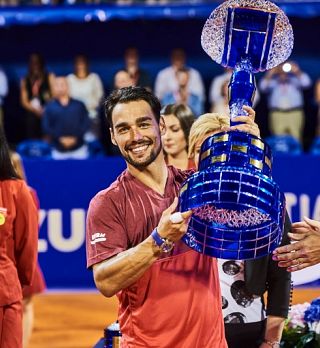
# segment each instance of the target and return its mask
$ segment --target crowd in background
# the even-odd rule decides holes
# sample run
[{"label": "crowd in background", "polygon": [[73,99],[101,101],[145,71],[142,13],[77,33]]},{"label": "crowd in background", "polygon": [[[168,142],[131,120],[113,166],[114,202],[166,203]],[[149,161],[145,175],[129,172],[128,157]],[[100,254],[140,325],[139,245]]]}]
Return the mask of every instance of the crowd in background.
[{"label": "crowd in background", "polygon": [[186,1],[180,0],[0,0],[0,6],[14,6],[37,5],[66,5],[83,4],[81,3],[90,4],[107,4],[128,5],[137,4],[156,5],[160,5],[172,3],[177,3],[182,4],[180,3],[192,4],[205,3],[209,0],[184,0]]},{"label": "crowd in background", "polygon": [[[47,69],[44,59],[40,54],[34,53],[29,58],[27,73],[20,81],[20,102],[24,111],[23,120],[23,140],[42,140],[53,148],[52,156],[57,159],[70,158],[82,159],[89,157],[92,150],[97,152],[97,144],[105,141],[108,126],[103,115],[103,98],[107,92],[100,76],[95,73],[86,55],[77,55],[74,59],[74,70],[66,76],[59,76]],[[112,88],[116,89],[131,86],[142,86],[154,92],[163,106],[172,104],[189,106],[195,118],[206,112],[214,112],[228,116],[228,86],[232,71],[226,68],[223,74],[214,77],[207,92],[200,72],[195,68],[188,65],[185,52],[178,48],[172,50],[169,65],[158,72],[153,82],[148,71],[141,67],[139,53],[136,48],[130,47],[124,52],[122,68],[114,74]],[[258,107],[262,94],[266,97],[268,109],[268,127],[272,136],[288,136],[298,144],[303,144],[303,134],[306,117],[304,91],[313,88],[313,82],[307,73],[301,70],[297,62],[287,62],[263,74],[257,85],[257,90],[254,101],[254,108]],[[0,104],[2,105],[9,91],[5,70],[0,70]],[[320,80],[315,83],[314,103],[320,105]],[[104,150],[108,155],[117,153],[111,142],[107,141]],[[320,137],[320,124],[319,119],[315,135]],[[6,118],[1,108],[1,120]]]}]

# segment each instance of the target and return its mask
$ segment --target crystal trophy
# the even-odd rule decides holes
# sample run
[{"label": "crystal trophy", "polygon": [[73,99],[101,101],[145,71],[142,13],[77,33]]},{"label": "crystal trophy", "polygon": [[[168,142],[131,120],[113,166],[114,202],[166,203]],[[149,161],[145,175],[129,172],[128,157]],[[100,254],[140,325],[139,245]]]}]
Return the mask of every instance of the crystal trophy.
[{"label": "crystal trophy", "polygon": [[[183,239],[188,246],[200,253],[224,259],[252,259],[268,255],[280,244],[285,220],[285,197],[272,178],[272,154],[268,145],[260,138],[244,132],[234,131],[216,134],[206,139],[202,145],[197,173],[190,176],[182,186],[180,193],[180,211],[193,210],[188,229]],[[293,46],[293,31],[288,19],[282,10],[268,0],[228,0],[214,10],[204,25],[201,38],[202,46],[208,55],[215,61],[225,67],[232,68],[233,72],[229,85],[229,95],[230,121],[232,125],[234,117],[244,115],[243,105],[251,106],[256,88],[254,74],[278,66],[290,56]]]}]

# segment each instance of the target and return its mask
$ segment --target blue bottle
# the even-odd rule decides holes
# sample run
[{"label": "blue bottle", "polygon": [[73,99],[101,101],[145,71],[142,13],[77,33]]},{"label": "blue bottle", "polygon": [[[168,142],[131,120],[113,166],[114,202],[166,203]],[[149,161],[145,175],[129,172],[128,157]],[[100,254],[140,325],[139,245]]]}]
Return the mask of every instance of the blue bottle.
[{"label": "blue bottle", "polygon": [[121,337],[122,335],[120,330],[120,326],[118,321],[116,321],[105,328],[104,332],[105,342],[104,348],[120,348]]}]

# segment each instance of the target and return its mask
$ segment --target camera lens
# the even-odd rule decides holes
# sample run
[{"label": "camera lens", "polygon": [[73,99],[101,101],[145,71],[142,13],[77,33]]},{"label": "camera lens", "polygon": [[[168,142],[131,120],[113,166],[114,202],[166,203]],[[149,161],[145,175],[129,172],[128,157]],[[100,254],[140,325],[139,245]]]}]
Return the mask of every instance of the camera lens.
[{"label": "camera lens", "polygon": [[292,67],[290,63],[285,63],[284,65],[283,63],[282,70],[287,73],[291,71]]}]

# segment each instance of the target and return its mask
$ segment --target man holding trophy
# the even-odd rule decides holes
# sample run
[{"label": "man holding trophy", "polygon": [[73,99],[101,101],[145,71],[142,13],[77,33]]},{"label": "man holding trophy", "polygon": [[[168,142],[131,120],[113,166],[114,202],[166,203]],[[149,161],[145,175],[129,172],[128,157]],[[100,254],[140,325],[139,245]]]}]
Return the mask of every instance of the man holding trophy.
[{"label": "man holding trophy", "polygon": [[[97,288],[107,297],[117,294],[119,301],[119,321],[122,334],[121,347],[226,348],[227,344],[225,340],[221,307],[221,296],[215,257],[234,259],[250,259],[264,256],[272,252],[281,241],[285,215],[284,198],[271,177],[271,152],[261,139],[240,130],[247,130],[246,124],[240,124],[244,104],[250,107],[255,88],[253,74],[277,63],[281,54],[286,58],[293,45],[285,50],[278,47],[289,33],[283,23],[285,17],[282,11],[268,1],[238,1],[230,0],[218,7],[209,18],[202,35],[202,43],[205,50],[212,49],[220,54],[224,65],[236,68],[230,86],[231,125],[235,125],[238,131],[222,133],[209,138],[202,148],[198,173],[183,172],[165,165],[160,136],[165,132],[164,122],[160,117],[160,103],[150,92],[138,87],[123,88],[112,93],[106,101],[106,115],[108,119],[113,143],[118,146],[127,164],[127,168],[109,188],[97,194],[90,204],[87,221],[87,266],[92,267]],[[261,347],[278,347],[277,335],[267,338]],[[178,204],[177,196],[180,188],[180,213],[174,213]],[[223,220],[221,213],[228,218]]]}]

